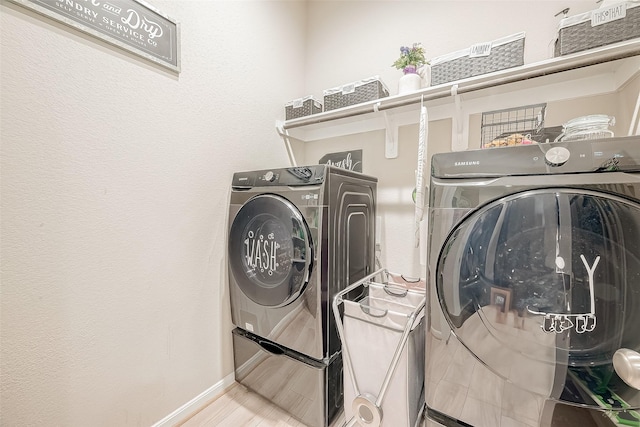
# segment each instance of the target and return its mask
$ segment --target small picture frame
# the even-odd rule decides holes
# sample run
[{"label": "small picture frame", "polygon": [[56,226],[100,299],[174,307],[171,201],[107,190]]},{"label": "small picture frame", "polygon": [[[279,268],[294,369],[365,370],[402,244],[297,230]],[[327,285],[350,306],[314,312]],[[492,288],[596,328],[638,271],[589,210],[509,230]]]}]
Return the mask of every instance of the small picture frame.
[{"label": "small picture frame", "polygon": [[496,287],[491,287],[490,297],[491,305],[497,306],[500,313],[507,313],[510,311],[511,297],[511,289]]}]

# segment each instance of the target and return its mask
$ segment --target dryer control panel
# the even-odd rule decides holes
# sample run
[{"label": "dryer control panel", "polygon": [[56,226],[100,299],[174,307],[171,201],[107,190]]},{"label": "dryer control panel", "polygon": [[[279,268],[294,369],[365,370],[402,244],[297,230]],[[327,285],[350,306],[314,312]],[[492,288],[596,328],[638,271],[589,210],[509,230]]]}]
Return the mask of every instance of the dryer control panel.
[{"label": "dryer control panel", "polygon": [[608,172],[620,171],[625,172],[640,172],[640,137],[636,137],[612,138],[588,141],[578,141],[518,146],[437,154],[432,157],[432,176],[439,178],[497,177],[523,175],[545,175],[579,173]]}]

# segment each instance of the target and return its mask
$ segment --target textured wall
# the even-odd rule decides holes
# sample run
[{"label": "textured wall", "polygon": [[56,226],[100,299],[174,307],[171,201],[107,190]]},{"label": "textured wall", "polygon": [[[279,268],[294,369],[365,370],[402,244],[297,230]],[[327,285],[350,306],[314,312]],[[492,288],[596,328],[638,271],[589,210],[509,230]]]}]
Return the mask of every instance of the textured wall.
[{"label": "textured wall", "polygon": [[178,76],[4,0],[1,5],[1,177],[2,241],[0,425],[112,426],[151,425],[232,372],[231,330],[225,274],[226,224],[229,185],[233,171],[288,165],[286,152],[274,129],[274,119],[282,114],[284,102],[301,93],[305,11],[305,3],[281,1],[220,2],[216,1],[154,1],[152,5],[181,23],[182,71]]}]

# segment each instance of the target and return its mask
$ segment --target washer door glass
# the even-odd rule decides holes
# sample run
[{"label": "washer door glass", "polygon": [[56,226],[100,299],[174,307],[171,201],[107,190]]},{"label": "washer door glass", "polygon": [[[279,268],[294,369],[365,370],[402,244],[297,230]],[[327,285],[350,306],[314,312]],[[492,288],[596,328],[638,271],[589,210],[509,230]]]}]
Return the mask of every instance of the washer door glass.
[{"label": "washer door glass", "polygon": [[[495,373],[526,390],[575,404],[599,407],[610,398],[609,406],[640,408],[640,387],[633,377],[640,378],[640,363],[633,364],[634,353],[640,355],[640,204],[636,201],[597,191],[552,188],[519,193],[488,203],[462,220],[445,240],[437,264],[437,294],[446,319],[459,340]],[[631,360],[614,367],[614,360],[620,356],[620,349],[630,349]]]},{"label": "washer door glass", "polygon": [[308,282],[312,266],[312,248],[309,231],[299,210],[285,198],[265,193],[251,199],[241,207],[233,221],[230,231],[228,248],[231,271],[239,287],[251,300],[261,305],[274,307],[287,305],[298,297]]}]

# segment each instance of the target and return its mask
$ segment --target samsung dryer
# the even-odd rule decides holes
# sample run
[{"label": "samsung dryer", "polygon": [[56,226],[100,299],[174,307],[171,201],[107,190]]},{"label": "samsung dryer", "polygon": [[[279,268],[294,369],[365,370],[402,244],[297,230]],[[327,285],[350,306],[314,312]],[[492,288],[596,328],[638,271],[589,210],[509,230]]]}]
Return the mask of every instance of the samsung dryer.
[{"label": "samsung dryer", "polygon": [[447,153],[433,155],[429,202],[430,216],[428,277],[431,296],[427,331],[425,384],[428,425],[491,427],[520,426],[597,426],[640,425],[640,137],[629,137]]}]

